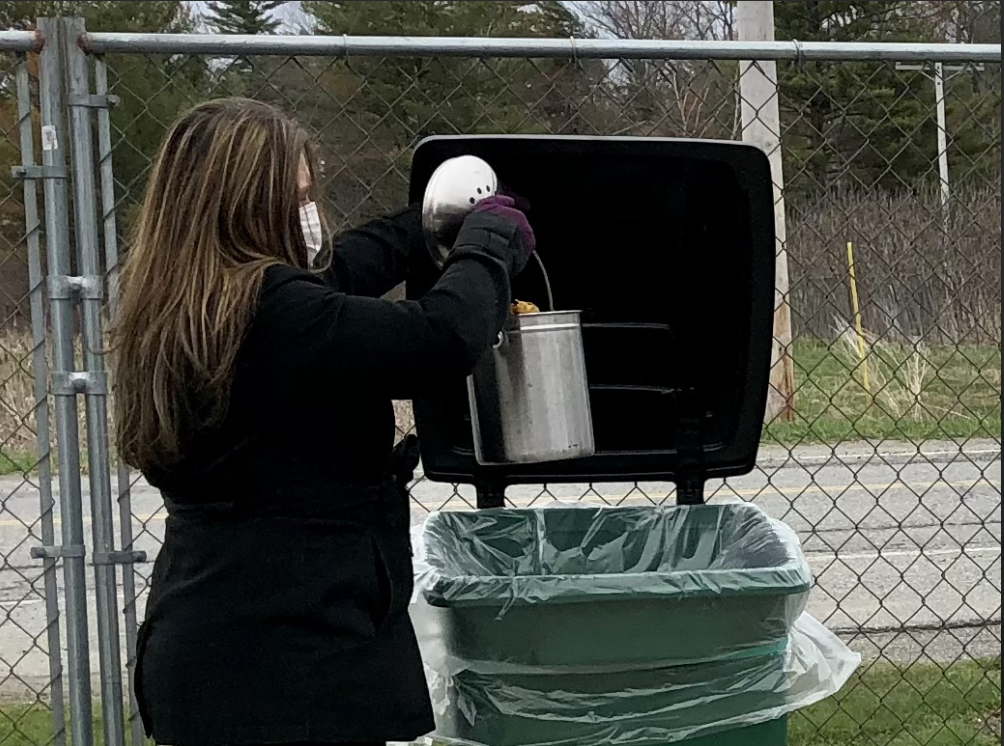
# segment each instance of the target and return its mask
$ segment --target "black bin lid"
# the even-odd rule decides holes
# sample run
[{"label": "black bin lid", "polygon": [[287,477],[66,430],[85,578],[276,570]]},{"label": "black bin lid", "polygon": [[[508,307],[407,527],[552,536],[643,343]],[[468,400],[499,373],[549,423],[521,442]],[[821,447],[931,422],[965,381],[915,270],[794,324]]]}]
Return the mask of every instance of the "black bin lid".
[{"label": "black bin lid", "polygon": [[[742,143],[676,139],[513,135],[432,137],[421,142],[413,157],[409,198],[419,202],[435,167],[452,157],[471,153],[484,159],[496,170],[502,185],[525,198],[558,309],[582,310],[596,454],[586,459],[530,465],[480,467],[474,457],[466,383],[461,378],[414,401],[425,475],[432,480],[498,486],[516,483],[648,480],[679,482],[683,470],[698,467],[705,478],[747,474],[755,465],[767,395],[772,339],[775,249],[772,183],[768,159],[760,149]],[[514,297],[547,306],[541,270],[532,261],[514,284]],[[430,262],[415,262],[408,279],[408,297],[420,297],[437,279]]]}]

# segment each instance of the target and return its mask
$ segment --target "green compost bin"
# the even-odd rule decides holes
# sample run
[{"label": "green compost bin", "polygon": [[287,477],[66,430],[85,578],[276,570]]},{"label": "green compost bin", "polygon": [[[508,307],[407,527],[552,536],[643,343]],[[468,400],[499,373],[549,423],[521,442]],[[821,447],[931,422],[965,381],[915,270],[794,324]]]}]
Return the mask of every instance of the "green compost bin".
[{"label": "green compost bin", "polygon": [[723,504],[690,507],[626,508],[552,507],[537,509],[439,513],[429,517],[423,533],[423,597],[438,629],[445,655],[458,664],[452,677],[450,706],[438,718],[437,733],[441,738],[493,746],[680,743],[697,746],[731,746],[739,743],[784,746],[784,720],[763,723],[747,716],[783,706],[784,659],[789,631],[805,605],[812,577],[793,533],[750,504]]}]

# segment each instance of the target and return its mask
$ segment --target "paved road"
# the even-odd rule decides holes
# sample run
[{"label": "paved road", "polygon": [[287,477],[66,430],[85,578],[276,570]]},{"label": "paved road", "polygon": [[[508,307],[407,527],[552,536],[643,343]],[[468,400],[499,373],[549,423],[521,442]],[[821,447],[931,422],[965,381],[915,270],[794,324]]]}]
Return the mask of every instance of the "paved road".
[{"label": "paved road", "polygon": [[[716,500],[749,500],[797,530],[817,580],[808,609],[863,653],[911,662],[923,651],[927,658],[948,662],[962,656],[1000,655],[1001,521],[1001,473],[999,445],[992,443],[952,454],[947,446],[930,458],[845,449],[840,462],[827,458],[827,452],[800,451],[797,462],[765,450],[761,468],[749,476],[708,486]],[[47,678],[45,614],[38,561],[30,560],[30,547],[39,544],[38,493],[34,486],[15,477],[0,479],[0,551],[7,559],[0,572],[0,696],[23,696],[27,687],[40,688]],[[671,485],[608,484],[592,489],[585,485],[511,488],[509,496],[519,506],[542,504],[552,499],[581,499],[596,503],[643,504],[671,499]],[[164,515],[158,494],[141,483],[133,486],[133,523],[137,547],[154,556],[163,533]],[[463,509],[474,500],[469,489],[424,482],[415,485],[413,520],[418,523],[429,509]],[[141,587],[149,570],[148,563],[135,569]],[[90,624],[95,671],[97,647],[93,617]],[[908,635],[894,633],[906,625],[914,630]],[[89,509],[85,515],[85,530],[90,530]],[[872,630],[866,634],[854,634],[861,626]]]}]

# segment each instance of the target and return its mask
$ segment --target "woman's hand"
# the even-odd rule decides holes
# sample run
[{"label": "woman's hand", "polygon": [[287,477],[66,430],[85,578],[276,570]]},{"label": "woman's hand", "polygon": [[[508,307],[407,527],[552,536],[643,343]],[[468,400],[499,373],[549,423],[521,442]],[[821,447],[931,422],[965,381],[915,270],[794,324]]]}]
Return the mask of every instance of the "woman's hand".
[{"label": "woman's hand", "polygon": [[524,212],[518,207],[515,198],[503,195],[494,195],[478,202],[473,208],[472,213],[488,213],[514,224],[517,228],[521,237],[522,247],[522,255],[516,258],[513,268],[513,276],[519,274],[525,266],[530,256],[534,252],[536,245],[536,239],[534,233]]}]

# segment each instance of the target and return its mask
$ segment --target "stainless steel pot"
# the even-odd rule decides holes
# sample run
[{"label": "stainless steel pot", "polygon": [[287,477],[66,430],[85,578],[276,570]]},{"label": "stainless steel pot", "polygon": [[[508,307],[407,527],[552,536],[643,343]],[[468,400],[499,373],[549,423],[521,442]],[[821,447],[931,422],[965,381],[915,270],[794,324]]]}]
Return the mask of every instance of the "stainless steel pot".
[{"label": "stainless steel pot", "polygon": [[[481,465],[534,463],[588,457],[595,451],[579,311],[554,311],[550,283],[540,257],[536,256],[546,283],[550,312],[512,316],[499,336],[499,343],[483,357],[467,380],[476,458]],[[426,187],[423,202],[422,223],[428,249],[437,266],[443,267],[465,218],[479,201],[498,192],[498,178],[490,165],[478,157],[467,155],[448,159],[436,169]]]},{"label": "stainless steel pot", "polygon": [[467,380],[476,460],[482,465],[535,463],[589,457],[595,449],[579,311],[551,311],[511,317],[494,348],[484,356]]}]

